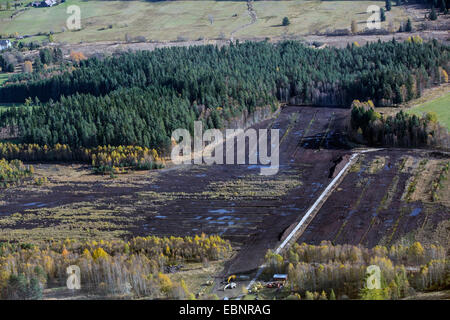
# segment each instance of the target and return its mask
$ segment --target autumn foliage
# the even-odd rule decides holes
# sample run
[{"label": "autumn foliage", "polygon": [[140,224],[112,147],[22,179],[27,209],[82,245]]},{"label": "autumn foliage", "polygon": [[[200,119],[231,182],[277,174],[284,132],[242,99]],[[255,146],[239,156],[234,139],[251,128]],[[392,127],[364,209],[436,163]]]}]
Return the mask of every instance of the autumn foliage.
[{"label": "autumn foliage", "polygon": [[[266,272],[269,276],[274,273],[288,273],[288,282],[287,286],[290,292],[297,292],[301,296],[319,300],[321,292],[326,292],[326,296],[331,296],[331,292],[338,297],[344,297],[368,299],[398,299],[412,294],[415,290],[438,289],[449,285],[450,277],[449,260],[444,247],[433,245],[423,247],[421,243],[415,242],[409,245],[397,244],[390,247],[376,246],[372,249],[351,245],[332,245],[329,241],[324,241],[319,245],[295,244],[281,255],[270,251],[266,255]],[[368,265],[375,265],[381,268],[381,289],[377,291],[366,290],[366,273]]]},{"label": "autumn foliage", "polygon": [[85,60],[87,59],[83,53],[79,52],[72,51],[70,54],[70,59],[74,62],[78,63],[83,60]]},{"label": "autumn foliage", "polygon": [[431,146],[444,149],[448,148],[448,131],[438,124],[436,115],[432,113],[428,113],[421,117],[415,115],[411,115],[401,111],[392,116],[383,116],[375,110],[371,101],[363,102],[355,100],[352,104],[350,127],[350,136],[354,138],[357,142],[377,146],[410,147],[426,147]]},{"label": "autumn foliage", "polygon": [[134,297],[188,299],[194,298],[187,288],[185,283],[172,281],[168,275],[164,273],[165,267],[170,265],[191,262],[201,262],[207,259],[212,261],[229,257],[231,250],[230,243],[217,236],[202,236],[161,238],[152,236],[135,238],[128,241],[117,240],[109,241],[83,241],[77,240],[51,241],[43,245],[19,244],[4,243],[0,244],[0,298],[8,298],[17,297],[18,293],[11,286],[11,281],[20,276],[25,283],[38,283],[38,288],[65,286],[67,277],[66,270],[69,265],[77,265],[80,269],[81,292],[106,296],[123,296]]},{"label": "autumn foliage", "polygon": [[91,164],[96,170],[96,172],[113,172],[117,173],[126,172],[126,169],[153,169],[162,166],[158,163],[160,159],[156,150],[137,146],[100,146],[93,148],[72,148],[68,145],[58,144],[52,147],[46,145],[42,146],[35,144],[17,144],[5,142],[5,143],[0,142],[0,158],[13,159],[20,159],[23,161],[56,161],[71,162],[76,161]]},{"label": "autumn foliage", "polygon": [[19,160],[13,160],[9,162],[6,160],[0,158],[0,188],[7,187],[20,183],[20,182],[30,178],[33,176],[34,170],[32,166],[26,166]]}]

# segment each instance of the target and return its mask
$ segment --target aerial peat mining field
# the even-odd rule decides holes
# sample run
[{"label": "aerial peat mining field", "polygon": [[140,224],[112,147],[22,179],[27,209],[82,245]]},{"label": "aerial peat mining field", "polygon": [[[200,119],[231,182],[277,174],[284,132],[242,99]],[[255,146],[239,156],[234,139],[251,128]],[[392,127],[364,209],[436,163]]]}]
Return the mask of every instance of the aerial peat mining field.
[{"label": "aerial peat mining field", "polygon": [[[168,166],[164,169],[120,175],[116,178],[93,175],[87,166],[60,164],[34,164],[37,176],[46,176],[49,182],[41,187],[26,185],[1,190],[0,199],[0,240],[35,242],[68,238],[99,239],[126,238],[149,235],[168,236],[181,236],[201,234],[217,234],[231,241],[236,254],[225,265],[225,274],[253,271],[263,263],[265,254],[269,248],[275,248],[288,228],[300,220],[342,167],[342,162],[355,152],[347,147],[344,137],[349,120],[349,109],[287,106],[275,116],[253,127],[280,129],[280,168],[277,175],[261,176],[259,165],[190,165]],[[435,174],[449,159],[445,154],[428,151],[380,150],[361,154],[350,168],[340,184],[331,194],[298,241],[312,243],[328,240],[338,243],[362,244],[371,246],[381,243],[388,244],[411,231],[436,225],[448,215],[448,180],[442,189],[432,190]]]},{"label": "aerial peat mining field", "polygon": [[[330,196],[304,234],[299,238],[299,242],[313,243],[317,244],[322,240],[329,240],[336,244],[350,243],[372,247],[376,245],[390,245],[395,241],[404,236],[422,236],[422,242],[427,243],[434,241],[445,240],[448,244],[448,233],[438,234],[444,226],[439,224],[442,220],[449,219],[449,184],[448,179],[436,184],[441,172],[449,160],[447,156],[438,152],[419,150],[410,150],[389,149],[364,154],[359,156],[358,160],[351,168],[337,189]],[[444,239],[434,238],[440,236]]]}]

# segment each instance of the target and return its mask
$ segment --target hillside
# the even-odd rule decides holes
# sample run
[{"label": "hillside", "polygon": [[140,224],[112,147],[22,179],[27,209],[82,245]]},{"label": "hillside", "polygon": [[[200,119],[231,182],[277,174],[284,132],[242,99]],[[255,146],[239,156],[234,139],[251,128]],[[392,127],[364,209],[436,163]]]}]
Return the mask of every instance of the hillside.
[{"label": "hillside", "polygon": [[[166,41],[229,38],[259,38],[309,34],[338,29],[350,29],[351,21],[355,20],[360,30],[366,28],[366,22],[370,15],[366,11],[369,5],[384,6],[384,1],[257,1],[253,4],[257,19],[253,24],[248,25],[251,21],[245,1],[166,1],[156,2],[134,1],[93,1],[70,0],[51,8],[25,8],[12,19],[4,12],[0,12],[2,26],[0,30],[0,34],[38,35],[53,32],[55,41],[73,43],[107,41],[124,41],[126,37],[130,39],[139,37],[154,41]],[[78,5],[81,10],[81,31],[70,32],[65,25],[69,15],[65,12],[70,5]],[[409,16],[403,7],[394,7],[387,14],[387,20],[381,24],[387,29],[389,22],[396,31],[401,22],[405,22]],[[281,25],[283,17],[289,17],[291,24],[285,27]],[[39,40],[43,38],[31,37],[26,40],[31,41],[35,38]]]}]

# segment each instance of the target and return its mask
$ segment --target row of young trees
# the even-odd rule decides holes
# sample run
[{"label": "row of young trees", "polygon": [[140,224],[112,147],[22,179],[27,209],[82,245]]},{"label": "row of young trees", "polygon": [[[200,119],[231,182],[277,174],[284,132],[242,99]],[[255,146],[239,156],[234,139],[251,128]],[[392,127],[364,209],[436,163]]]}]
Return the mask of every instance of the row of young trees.
[{"label": "row of young trees", "polygon": [[139,170],[140,169],[146,170],[156,168],[161,166],[160,162],[161,160],[156,150],[137,146],[99,146],[92,148],[72,148],[67,145],[62,145],[58,143],[53,146],[33,144],[18,144],[6,142],[0,142],[0,159],[3,158],[10,160],[15,159],[20,159],[24,161],[33,162],[35,161],[78,162],[86,163],[93,166],[98,173],[107,172],[113,172],[117,173],[122,172],[127,168]]},{"label": "row of young trees", "polygon": [[120,240],[108,241],[84,241],[76,240],[54,241],[41,245],[1,243],[0,248],[0,297],[4,299],[38,299],[42,297],[42,288],[54,286],[65,286],[68,276],[67,267],[74,265],[80,267],[81,292],[107,296],[116,296],[125,295],[133,297],[194,299],[194,297],[188,290],[184,282],[174,282],[164,272],[164,268],[169,265],[190,262],[201,262],[206,259],[212,261],[229,257],[231,250],[230,243],[217,236],[202,236],[180,238],[176,237],[165,238],[151,237],[131,239],[129,242]]},{"label": "row of young trees", "polygon": [[19,183],[24,180],[32,178],[34,171],[32,166],[25,166],[20,160],[16,160],[8,161],[4,159],[0,155],[0,188],[4,187],[8,187],[15,184]]},{"label": "row of young trees", "polygon": [[289,41],[277,44],[249,42],[220,47],[209,46],[185,47],[176,47],[126,54],[101,60],[94,58],[80,61],[76,70],[51,77],[7,85],[0,89],[0,102],[23,102],[30,98],[41,101],[31,112],[29,108],[12,108],[0,117],[0,126],[17,126],[23,142],[53,145],[57,143],[88,147],[100,145],[129,145],[136,144],[147,147],[163,149],[169,146],[171,132],[177,128],[192,128],[193,120],[202,119],[207,127],[220,127],[226,120],[240,115],[245,111],[251,114],[259,106],[276,106],[277,101],[305,104],[349,106],[354,99],[366,100],[373,99],[376,105],[390,105],[419,96],[423,88],[442,81],[441,71],[449,68],[449,48],[435,41],[424,43],[407,42],[401,43],[394,41],[373,43],[361,47],[349,46],[343,49],[329,48],[318,50],[308,48],[299,42]]},{"label": "row of young trees", "polygon": [[418,147],[431,146],[440,147],[445,149],[449,148],[449,137],[447,129],[443,127],[438,123],[436,114],[431,112],[419,117],[415,115],[411,115],[401,111],[392,116],[384,116],[374,110],[372,101],[362,102],[355,100],[352,104],[350,134],[358,143],[365,143],[375,146],[381,145],[385,146],[404,147]]},{"label": "row of young trees", "polygon": [[[437,289],[450,285],[450,265],[445,247],[432,245],[424,248],[418,241],[409,245],[394,244],[390,249],[379,245],[371,249],[359,246],[347,245],[333,245],[327,240],[317,246],[304,244],[294,244],[291,248],[281,255],[269,251],[266,256],[266,270],[267,274],[280,273],[288,273],[287,291],[304,296],[313,292],[324,292],[324,296],[342,298],[346,297],[368,299],[398,299],[410,295],[416,290]],[[381,289],[367,289],[367,268],[371,264],[379,267],[381,271]]]}]

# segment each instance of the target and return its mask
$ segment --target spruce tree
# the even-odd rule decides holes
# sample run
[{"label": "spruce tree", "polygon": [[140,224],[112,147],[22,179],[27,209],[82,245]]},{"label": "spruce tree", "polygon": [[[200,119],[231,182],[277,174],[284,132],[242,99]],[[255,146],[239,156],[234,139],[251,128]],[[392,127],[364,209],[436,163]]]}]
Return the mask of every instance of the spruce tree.
[{"label": "spruce tree", "polygon": [[382,22],[386,20],[385,12],[383,8],[381,8],[380,11],[380,19]]},{"label": "spruce tree", "polygon": [[389,11],[390,11],[392,6],[391,1],[392,0],[386,0],[386,10]]},{"label": "spruce tree", "polygon": [[282,21],[282,25],[285,26],[286,26],[290,25],[290,21],[288,17],[284,17]]},{"label": "spruce tree", "polygon": [[412,30],[412,24],[410,19],[408,18],[405,28],[405,32],[411,32]]},{"label": "spruce tree", "polygon": [[446,8],[447,10],[445,0],[441,0],[441,4],[440,6],[441,12],[447,13],[446,12]]},{"label": "spruce tree", "polygon": [[431,21],[437,20],[437,14],[434,7],[431,9],[431,11],[429,17]]},{"label": "spruce tree", "polygon": [[333,289],[331,289],[330,296],[329,300],[336,300],[336,297]]}]

